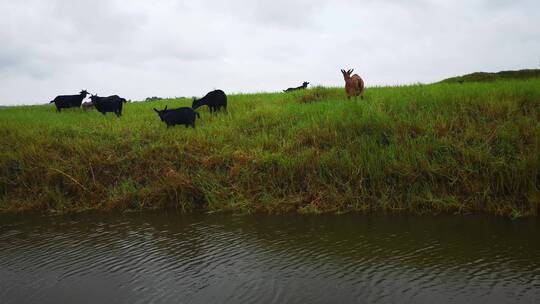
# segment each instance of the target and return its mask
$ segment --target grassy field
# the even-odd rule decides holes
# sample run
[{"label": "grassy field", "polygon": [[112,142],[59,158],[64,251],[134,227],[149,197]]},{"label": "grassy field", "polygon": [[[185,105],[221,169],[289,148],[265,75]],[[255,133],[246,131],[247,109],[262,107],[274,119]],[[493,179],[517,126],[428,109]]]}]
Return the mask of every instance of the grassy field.
[{"label": "grassy field", "polygon": [[192,101],[179,99],[127,104],[122,118],[79,110],[69,110],[57,115],[53,105],[0,108],[0,211],[8,212],[33,210],[63,212],[97,209],[102,210],[127,210],[170,209],[185,212],[194,210],[284,213],[289,212],[308,213],[362,211],[385,211],[425,213],[450,212],[478,212],[513,216],[540,215],[540,79],[457,84],[449,83],[395,87],[368,88],[365,100],[346,100],[343,88],[313,88],[301,92],[230,95],[228,114],[211,115],[205,107],[195,129],[180,127],[167,129],[151,109],[190,105]]}]

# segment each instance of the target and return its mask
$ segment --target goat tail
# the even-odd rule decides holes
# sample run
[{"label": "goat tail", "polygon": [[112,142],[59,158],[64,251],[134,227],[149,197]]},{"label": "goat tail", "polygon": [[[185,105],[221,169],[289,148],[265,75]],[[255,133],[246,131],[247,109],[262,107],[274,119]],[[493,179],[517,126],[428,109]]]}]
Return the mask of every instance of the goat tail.
[{"label": "goat tail", "polygon": [[49,102],[49,104],[52,103],[56,102],[53,100]]}]

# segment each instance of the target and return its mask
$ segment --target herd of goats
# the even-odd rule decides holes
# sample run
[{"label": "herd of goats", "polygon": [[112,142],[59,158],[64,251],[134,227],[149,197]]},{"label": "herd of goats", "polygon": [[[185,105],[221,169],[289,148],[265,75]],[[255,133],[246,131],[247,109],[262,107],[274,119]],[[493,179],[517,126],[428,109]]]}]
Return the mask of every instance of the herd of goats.
[{"label": "herd of goats", "polygon": [[[190,126],[195,128],[195,122],[196,118],[201,116],[194,110],[200,107],[206,105],[209,109],[211,113],[222,110],[227,111],[227,95],[221,90],[214,90],[205,95],[203,98],[193,100],[192,107],[182,107],[174,109],[167,109],[167,105],[163,110],[154,109],[162,121],[169,127],[176,125],[184,125],[186,128]],[[117,95],[105,97],[101,97],[91,94],[84,89],[77,95],[64,95],[58,96],[49,103],[54,103],[58,112],[65,108],[82,108],[86,110],[93,108],[104,115],[108,112],[114,113],[119,118],[122,114],[123,105],[127,100]],[[359,96],[363,99],[364,89],[364,83],[362,79],[359,75],[355,74],[351,76],[353,69],[346,71],[341,69],[345,82],[345,89],[348,98]],[[301,86],[287,89],[283,92],[290,92],[307,88],[309,82],[304,82]],[[90,94],[90,102],[82,102]]]}]

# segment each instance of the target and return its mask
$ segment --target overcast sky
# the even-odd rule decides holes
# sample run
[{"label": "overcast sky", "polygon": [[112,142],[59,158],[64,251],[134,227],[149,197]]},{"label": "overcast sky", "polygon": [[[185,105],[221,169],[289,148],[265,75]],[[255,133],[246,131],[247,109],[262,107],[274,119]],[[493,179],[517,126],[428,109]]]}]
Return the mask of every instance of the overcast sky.
[{"label": "overcast sky", "polygon": [[0,0],[0,104],[24,104],[45,103],[62,94],[76,94],[82,89],[101,95],[117,94],[129,99],[139,100],[149,96],[201,96],[210,90],[219,88],[229,93],[242,92],[277,91],[309,81],[312,85],[343,86],[340,68],[352,68],[365,79],[367,86],[432,82],[451,76],[478,71],[495,71],[511,69],[538,68],[540,61],[540,0],[353,0],[274,0],[268,1],[246,0],[199,0],[195,1],[163,0]]}]

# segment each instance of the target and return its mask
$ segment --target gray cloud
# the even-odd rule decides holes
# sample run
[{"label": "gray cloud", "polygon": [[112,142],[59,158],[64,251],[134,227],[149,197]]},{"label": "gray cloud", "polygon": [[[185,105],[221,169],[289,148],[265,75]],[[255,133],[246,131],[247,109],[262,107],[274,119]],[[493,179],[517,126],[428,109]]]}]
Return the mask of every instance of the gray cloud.
[{"label": "gray cloud", "polygon": [[243,0],[239,1],[227,1],[220,2],[212,0],[202,0],[203,6],[203,10],[210,10],[220,14],[224,14],[240,23],[244,23],[250,27],[275,27],[284,30],[299,29],[313,27],[317,25],[315,21],[316,14],[323,10],[326,6],[331,4],[331,2],[322,0],[296,0],[292,1],[286,0],[262,1],[261,0],[247,1]]},{"label": "gray cloud", "polygon": [[435,81],[444,77],[481,70],[494,70],[536,67],[540,58],[540,39],[536,31],[540,26],[540,1],[471,0],[467,1],[417,0],[404,2],[396,0],[334,1],[310,0],[238,1],[187,1],[165,0],[153,2],[142,0],[123,1],[117,0],[5,0],[0,3],[0,11],[11,12],[0,20],[0,104],[36,103],[84,88],[103,94],[119,94],[134,100],[154,95],[162,96],[201,95],[215,87],[229,92],[276,91],[306,81],[316,84],[341,85],[340,68],[354,68],[365,78],[368,85],[396,84]]}]

